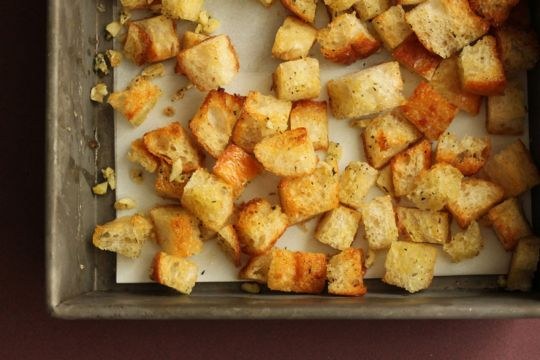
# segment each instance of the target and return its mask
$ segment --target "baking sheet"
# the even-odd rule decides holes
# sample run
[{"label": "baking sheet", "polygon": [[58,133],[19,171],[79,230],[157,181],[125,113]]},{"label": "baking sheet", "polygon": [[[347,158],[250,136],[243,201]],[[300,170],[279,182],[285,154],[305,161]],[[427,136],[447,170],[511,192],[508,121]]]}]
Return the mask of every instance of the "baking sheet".
[{"label": "baking sheet", "polygon": [[[245,95],[250,90],[257,90],[265,94],[271,94],[271,74],[281,61],[271,58],[271,49],[276,31],[288,13],[278,2],[268,9],[255,0],[232,0],[228,1],[206,0],[206,7],[211,15],[222,22],[216,33],[229,35],[238,53],[240,62],[240,72],[225,89],[229,92]],[[117,179],[116,198],[129,197],[137,201],[138,207],[133,210],[117,212],[117,217],[137,212],[146,212],[155,205],[175,202],[157,197],[153,189],[154,175],[145,173],[143,184],[136,184],[130,179],[129,171],[136,166],[126,159],[130,143],[148,131],[164,126],[173,121],[180,121],[185,127],[204,99],[205,94],[193,89],[187,92],[182,100],[171,102],[177,90],[187,85],[187,79],[174,73],[175,59],[165,62],[166,76],[153,80],[164,91],[162,96],[143,124],[134,129],[121,115],[115,112],[115,148]],[[505,252],[491,229],[482,226],[482,233],[485,239],[485,247],[476,258],[453,264],[440,248],[435,271],[436,276],[475,274],[501,274],[507,272],[510,255]],[[237,281],[237,270],[214,241],[206,241],[202,252],[191,259],[199,265],[200,273],[198,281]],[[329,132],[331,140],[343,145],[343,156],[340,162],[341,170],[352,160],[365,160],[361,144],[359,129],[351,128],[347,120],[336,120],[329,113]],[[148,275],[152,258],[159,249],[156,244],[147,241],[140,258],[133,260],[118,255],[116,279],[118,283],[131,283],[150,282]],[[275,246],[292,250],[314,251],[332,254],[338,252],[314,240],[313,234],[317,219],[313,219],[302,226],[290,226]],[[316,45],[311,49],[311,55],[320,61],[322,89],[320,99],[328,99],[325,84],[330,79],[390,60],[390,56],[385,50],[348,66],[333,64],[323,59]],[[266,173],[250,183],[239,201],[244,201],[257,196],[265,197],[275,204],[279,203],[276,189],[279,178]],[[485,103],[477,117],[471,117],[461,111],[447,130],[460,134],[484,135]],[[121,91],[142,69],[125,60],[114,72],[114,88]],[[372,268],[367,271],[366,278],[382,277],[384,270],[384,252],[380,252]],[[406,84],[405,95],[410,95],[421,78],[402,68],[402,75]],[[497,151],[517,138],[508,136],[492,136],[493,152]],[[328,22],[326,11],[320,3],[315,24],[319,29]],[[195,29],[195,24],[181,21],[178,25],[178,33]],[[367,247],[362,228],[352,246]],[[530,198],[528,194],[522,198],[526,214],[530,220]],[[165,116],[163,110],[171,105],[175,110],[174,118]],[[374,187],[368,195],[367,200],[383,193]],[[520,138],[528,145],[528,132]],[[137,12],[134,17],[143,17],[148,14]],[[453,222],[452,231],[458,231],[459,227]],[[208,156],[207,165],[212,166],[213,160]]]}]

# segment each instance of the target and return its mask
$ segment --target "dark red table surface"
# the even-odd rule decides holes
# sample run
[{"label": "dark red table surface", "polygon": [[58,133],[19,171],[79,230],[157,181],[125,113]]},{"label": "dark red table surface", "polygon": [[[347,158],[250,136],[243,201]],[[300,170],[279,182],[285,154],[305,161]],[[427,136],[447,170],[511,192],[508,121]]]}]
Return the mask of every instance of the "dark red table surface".
[{"label": "dark red table surface", "polygon": [[44,229],[44,109],[45,105],[46,19],[46,1],[2,1],[0,7],[1,44],[0,69],[2,78],[0,94],[1,159],[0,194],[1,227],[0,276],[0,359],[78,359],[95,358],[112,359],[123,358],[234,359],[285,358],[308,359],[418,358],[487,359],[540,359],[540,320],[488,321],[157,321],[66,321],[53,319],[46,313],[44,289]]}]

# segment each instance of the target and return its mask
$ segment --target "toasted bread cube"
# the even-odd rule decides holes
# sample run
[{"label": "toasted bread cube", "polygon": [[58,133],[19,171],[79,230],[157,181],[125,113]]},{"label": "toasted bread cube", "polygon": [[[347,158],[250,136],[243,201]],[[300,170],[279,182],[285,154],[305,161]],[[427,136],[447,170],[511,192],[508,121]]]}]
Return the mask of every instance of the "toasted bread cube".
[{"label": "toasted bread cube", "polygon": [[241,253],[240,242],[237,235],[236,231],[232,225],[227,225],[218,232],[217,240],[220,247],[228,256],[232,261],[236,267],[241,266]]},{"label": "toasted bread cube", "polygon": [[229,84],[238,72],[240,66],[236,52],[228,36],[224,35],[219,35],[210,38],[190,48],[181,51],[177,57],[177,65],[176,72],[183,74],[201,91],[209,91]]},{"label": "toasted bread cube", "polygon": [[266,170],[279,176],[288,177],[294,177],[306,175],[311,173],[315,170],[317,163],[317,158],[312,143],[308,137],[306,128],[298,128],[293,130],[288,130],[282,133],[265,138],[255,146],[254,151],[255,156]]},{"label": "toasted bread cube", "polygon": [[489,211],[487,216],[493,227],[503,247],[508,251],[513,250],[521,238],[532,235],[532,231],[522,212],[519,202],[516,198],[511,198],[496,206]]},{"label": "toasted bread cube", "polygon": [[280,100],[272,96],[268,96],[252,90],[247,96],[243,105],[240,117],[233,131],[232,138],[235,144],[241,147],[248,152],[252,153],[255,145],[265,137],[283,132],[288,129],[288,121],[292,105],[290,101]]},{"label": "toasted bread cube", "polygon": [[129,22],[126,38],[124,45],[124,52],[127,58],[134,62],[136,65],[140,65],[162,61],[173,57],[177,55],[180,49],[180,45],[175,26],[174,21],[164,16],[158,16],[136,21]]},{"label": "toasted bread cube", "polygon": [[495,31],[495,35],[503,64],[506,72],[510,73],[519,71],[532,69],[538,61],[540,57],[540,46],[537,34],[531,29],[524,29],[514,26],[505,26]]},{"label": "toasted bread cube", "polygon": [[312,174],[295,178],[283,178],[280,182],[278,188],[280,200],[283,210],[288,215],[290,225],[295,224],[335,208],[339,205],[338,192],[338,177],[337,172],[325,163],[319,163],[319,166]]},{"label": "toasted bread cube", "polygon": [[377,177],[376,184],[381,190],[390,195],[395,196],[395,189],[394,189],[391,166],[389,164],[379,171],[379,176]]},{"label": "toasted bread cube", "polygon": [[410,148],[396,155],[392,160],[390,166],[392,174],[392,180],[394,191],[394,195],[398,197],[408,195],[416,186],[418,177],[423,171],[428,170],[431,166],[431,143],[427,140],[423,140]]},{"label": "toasted bread cube", "polygon": [[456,115],[458,111],[457,107],[452,104],[431,87],[427,82],[423,82],[418,85],[413,94],[401,108],[403,115],[421,132],[430,140],[436,140],[448,127]]},{"label": "toasted bread cube", "polygon": [[319,221],[314,235],[315,239],[336,249],[343,250],[350,247],[355,238],[358,228],[360,220],[360,214],[356,211],[344,206],[340,206],[326,213]]},{"label": "toasted bread cube", "polygon": [[210,229],[217,232],[223,228],[233,213],[234,207],[234,194],[231,186],[216,176],[209,173],[202,168],[194,172],[190,179],[184,188],[184,192],[181,201],[182,205],[200,219],[203,224]]},{"label": "toasted bread cube", "polygon": [[319,96],[321,88],[319,73],[320,73],[318,60],[310,57],[296,60],[287,61],[279,64],[273,76],[275,89],[277,98],[284,100],[294,101],[298,100],[316,98]]},{"label": "toasted bread cube", "polygon": [[365,154],[368,161],[372,166],[378,169],[384,166],[390,161],[392,157],[405,149],[411,144],[421,137],[420,132],[410,123],[402,117],[396,112],[381,115],[372,120],[364,130],[362,134],[363,145]]},{"label": "toasted bread cube", "polygon": [[354,4],[354,8],[359,15],[360,19],[365,21],[370,20],[379,15],[385,11],[389,8],[391,4],[391,0],[359,0]]},{"label": "toasted bread cube", "polygon": [[283,6],[301,19],[309,23],[313,23],[315,18],[316,9],[318,0],[280,0]]},{"label": "toasted bread cube", "polygon": [[442,244],[447,241],[450,231],[450,220],[448,212],[423,210],[413,208],[397,207],[396,212],[399,232],[403,235],[405,239],[414,242],[425,243]]},{"label": "toasted bread cube", "polygon": [[151,7],[155,2],[156,4],[158,0],[120,0],[120,2],[123,8],[127,10],[143,9]]},{"label": "toasted bread cube", "polygon": [[489,156],[491,151],[491,141],[489,137],[474,137],[466,135],[459,141],[454,133],[447,132],[439,138],[437,146],[435,158],[436,162],[442,162],[450,164],[460,170],[466,176],[470,176],[475,174],[483,167]]},{"label": "toasted bread cube", "polygon": [[160,163],[157,169],[154,185],[155,190],[158,195],[164,198],[168,198],[173,199],[180,200],[183,194],[184,188],[189,179],[189,174],[183,174],[174,179],[171,180],[171,176],[172,168],[169,164],[164,161],[160,161]]},{"label": "toasted bread cube", "polygon": [[444,242],[443,249],[450,257],[453,262],[458,262],[475,257],[479,254],[484,245],[484,241],[477,221],[472,221],[465,231],[454,234],[450,242]]},{"label": "toasted bread cube", "polygon": [[188,257],[199,253],[202,249],[202,244],[199,227],[199,220],[191,214],[179,206],[158,206],[151,209],[149,213],[154,226],[157,242],[165,253],[180,257]]},{"label": "toasted bread cube", "polygon": [[235,197],[240,196],[248,182],[255,178],[263,169],[262,167],[253,156],[249,154],[239,147],[233,144],[230,144],[221,155],[214,166],[213,173],[233,187]]},{"label": "toasted bread cube", "polygon": [[143,167],[147,171],[151,173],[155,172],[159,164],[159,160],[147,150],[142,138],[140,138],[135,140],[131,143],[129,152],[128,153],[128,159],[132,162],[137,163]]},{"label": "toasted bread cube", "polygon": [[385,283],[403,288],[409,292],[412,293],[428,288],[432,282],[437,254],[436,249],[430,245],[419,243],[413,243],[401,241],[397,241],[392,243],[387,255],[385,263],[385,273],[383,279]]},{"label": "toasted bread cube", "polygon": [[270,264],[272,251],[259,255],[250,258],[248,262],[241,270],[239,274],[239,278],[245,280],[249,280],[265,284],[267,281],[267,277]]},{"label": "toasted bread cube", "polygon": [[308,56],[309,51],[316,39],[317,31],[314,27],[292,16],[288,16],[278,30],[276,34],[272,50],[272,55],[276,58],[286,61],[300,59]]},{"label": "toasted bread cube", "polygon": [[513,254],[507,279],[506,289],[508,290],[531,291],[533,278],[538,266],[540,250],[540,238],[531,236],[520,239]]},{"label": "toasted bread cube", "polygon": [[328,293],[336,295],[357,296],[361,296],[368,292],[364,284],[364,257],[362,249],[348,248],[338,254],[331,257],[327,265]]},{"label": "toasted bread cube", "polygon": [[442,58],[426,49],[420,42],[414,33],[408,36],[401,44],[396,47],[392,53],[392,56],[401,64],[411,71],[416,73],[428,80],[432,78],[437,68],[441,62]]},{"label": "toasted bread cube", "polygon": [[473,10],[477,14],[482,17],[488,21],[494,26],[499,26],[503,24],[508,18],[513,7],[519,3],[519,0],[469,0],[470,5]]},{"label": "toasted bread cube", "polygon": [[431,169],[420,174],[417,180],[417,186],[406,196],[419,208],[425,210],[439,211],[452,199],[458,197],[461,187],[461,182],[463,178],[463,174],[457,169],[449,164],[441,163],[437,163],[431,167]]},{"label": "toasted bread cube", "polygon": [[346,75],[329,81],[327,86],[330,99],[330,103],[333,115],[338,119],[359,117],[384,111],[401,105],[404,101],[403,92],[403,83],[398,62],[388,62],[365,69],[358,72]]},{"label": "toasted bread cube", "polygon": [[152,110],[162,93],[161,89],[156,85],[145,79],[137,78],[123,91],[115,92],[111,93],[107,101],[115,110],[120,112],[133,126],[137,126],[143,123],[151,109]]},{"label": "toasted bread cube", "polygon": [[173,288],[183,294],[190,294],[197,280],[198,272],[198,268],[195,263],[187,259],[167,254],[163,252],[158,252],[153,259],[150,278],[160,284]]},{"label": "toasted bread cube", "polygon": [[506,85],[506,79],[502,63],[499,58],[496,41],[493,36],[487,35],[472,45],[465,46],[458,58],[459,73],[463,89],[468,92],[487,96],[491,95],[502,94]]},{"label": "toasted bread cube", "polygon": [[405,40],[412,33],[412,29],[405,19],[405,12],[400,4],[391,7],[373,19],[371,23],[387,49],[391,50],[395,48]]},{"label": "toasted bread cube", "polygon": [[350,9],[358,0],[324,0],[325,5],[331,9],[335,11],[342,11]]},{"label": "toasted bread cube", "polygon": [[197,21],[199,17],[199,13],[203,10],[204,0],[161,0],[161,13],[166,16],[172,19],[181,20]]},{"label": "toasted bread cube", "polygon": [[376,182],[378,175],[378,171],[367,163],[359,161],[355,161],[348,164],[340,178],[339,187],[339,199],[341,203],[354,208],[358,208],[362,205],[364,198],[370,189]]},{"label": "toasted bread cube", "polygon": [[184,50],[191,48],[209,38],[211,36],[200,33],[196,33],[191,31],[187,31],[183,34],[182,39],[182,44],[181,49]]},{"label": "toasted bread cube", "polygon": [[387,195],[374,198],[374,199],[369,202],[362,205],[360,211],[365,231],[365,235],[367,239],[369,248],[373,250],[379,250],[388,248],[392,243],[398,239],[398,229],[396,223],[394,210],[391,196]]},{"label": "toasted bread cube", "polygon": [[299,128],[306,128],[308,133],[308,137],[313,144],[314,150],[326,150],[328,147],[328,128],[327,105],[326,101],[302,100],[294,103],[290,115],[290,126],[291,130]]},{"label": "toasted bread cube", "polygon": [[444,97],[452,104],[456,106],[460,109],[474,115],[478,114],[482,101],[482,97],[478,95],[470,93],[462,89],[460,77],[457,76],[459,69],[457,57],[454,56],[444,60],[440,63],[433,76],[429,84],[440,94]]},{"label": "toasted bread cube", "polygon": [[144,242],[152,238],[153,234],[153,226],[150,220],[141,215],[137,214],[132,216],[126,216],[118,218],[105,224],[96,226],[93,234],[92,241],[95,246],[100,249],[115,252],[129,258],[136,258],[140,255]]},{"label": "toasted bread cube", "polygon": [[323,56],[327,59],[334,62],[346,64],[350,64],[358,59],[365,58],[376,52],[380,47],[379,41],[372,36],[366,26],[353,14],[343,13],[332,20],[326,27],[319,30],[317,36],[317,40],[320,45],[320,49]]},{"label": "toasted bread cube", "polygon": [[487,32],[489,28],[489,23],[475,14],[471,9],[467,0],[427,0],[414,8],[405,15],[407,20],[423,45],[432,52],[444,58],[448,58],[470,43],[479,38]]},{"label": "toasted bread cube", "polygon": [[228,144],[242,107],[244,100],[241,96],[228,94],[222,89],[209,91],[203,103],[193,118],[190,122],[189,126],[198,143],[214,158],[218,158],[223,152]]},{"label": "toasted bread cube", "polygon": [[526,191],[540,184],[540,174],[537,167],[533,161],[529,152],[521,140],[516,140],[495,155],[490,157],[484,167],[485,172],[491,180],[504,188],[506,196],[517,196]]},{"label": "toasted bread cube", "polygon": [[502,95],[496,95],[488,97],[487,101],[486,128],[489,134],[508,135],[519,135],[523,133],[525,125],[525,118],[527,114],[525,93],[520,85],[512,83],[507,86]]},{"label": "toasted bread cube", "polygon": [[276,249],[272,252],[268,275],[268,279],[267,284],[269,289],[286,292],[307,293],[312,293],[314,294],[322,292],[325,286],[326,278],[326,269],[327,263],[325,254],[301,252],[294,252],[282,249]]}]

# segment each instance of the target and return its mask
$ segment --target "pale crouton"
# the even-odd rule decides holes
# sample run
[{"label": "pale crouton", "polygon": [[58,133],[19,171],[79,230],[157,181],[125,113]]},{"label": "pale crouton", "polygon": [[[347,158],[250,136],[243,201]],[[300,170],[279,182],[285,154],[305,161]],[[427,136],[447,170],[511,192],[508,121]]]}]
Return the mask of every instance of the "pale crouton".
[{"label": "pale crouton", "polygon": [[326,101],[302,100],[294,103],[290,115],[290,126],[291,130],[299,128],[306,128],[308,133],[308,137],[313,144],[314,150],[326,150],[328,147],[328,128],[327,105]]},{"label": "pale crouton", "polygon": [[479,254],[484,245],[484,241],[477,222],[473,221],[467,228],[465,231],[454,234],[450,242],[446,242],[443,246],[443,251],[448,254],[453,262],[458,262],[475,257]]},{"label": "pale crouton", "polygon": [[490,22],[493,26],[500,26],[506,21],[510,14],[512,8],[519,3],[520,0],[469,0],[469,3],[473,11],[477,14],[482,17],[486,20]]},{"label": "pale crouton", "polygon": [[387,164],[387,166],[380,170],[379,172],[379,176],[377,177],[376,184],[381,190],[390,195],[395,196],[395,192],[393,182],[391,166]]},{"label": "pale crouton", "polygon": [[92,236],[92,241],[95,246],[100,249],[115,252],[129,258],[135,258],[139,257],[145,241],[153,238],[153,226],[150,220],[141,215],[137,214],[132,216],[127,216],[121,217],[102,225],[97,225]]},{"label": "pale crouton", "polygon": [[417,242],[439,244],[445,243],[448,239],[450,231],[450,221],[448,212],[423,210],[413,208],[397,207],[396,211],[398,228],[401,235],[408,241]]},{"label": "pale crouton", "polygon": [[203,103],[189,124],[191,130],[197,141],[212,157],[217,158],[222,154],[228,144],[242,107],[244,101],[243,97],[226,93],[223,89],[209,91]]},{"label": "pale crouton", "polygon": [[400,4],[391,7],[373,19],[372,24],[375,30],[378,34],[387,49],[391,50],[395,48],[405,40],[412,33],[412,29],[405,19],[405,12]]},{"label": "pale crouton", "polygon": [[177,65],[176,72],[183,74],[201,91],[207,91],[224,86],[231,82],[239,70],[240,66],[236,52],[228,36],[224,35],[219,35],[210,38],[188,49],[182,50],[177,56]]},{"label": "pale crouton", "polygon": [[384,166],[390,161],[392,157],[405,149],[411,144],[421,137],[420,132],[397,112],[396,112],[381,115],[371,120],[362,133],[364,152],[369,163],[374,167],[378,169]]},{"label": "pale crouton", "polygon": [[182,50],[185,50],[190,48],[202,42],[210,37],[211,36],[200,33],[197,33],[190,31],[185,31],[182,37],[182,47],[181,45]]},{"label": "pale crouton", "polygon": [[507,85],[502,95],[489,96],[487,100],[486,125],[487,133],[502,135],[519,135],[523,133],[525,125],[525,119],[527,114],[525,93],[522,86],[516,83],[512,83]]},{"label": "pale crouton", "polygon": [[340,178],[339,187],[339,198],[340,202],[353,208],[358,208],[362,205],[364,198],[370,189],[376,182],[378,175],[378,171],[367,163],[359,161],[355,161],[348,164]]},{"label": "pale crouton", "polygon": [[170,18],[178,20],[182,20],[197,21],[199,17],[199,13],[203,10],[204,0],[161,0],[161,13],[166,16]]},{"label": "pale crouton", "polygon": [[237,267],[241,265],[241,253],[240,242],[237,235],[236,231],[232,225],[227,225],[218,232],[217,241],[220,247],[229,257],[232,261],[235,266]]},{"label": "pale crouton", "polygon": [[365,69],[358,72],[346,75],[336,79],[330,80],[327,85],[331,108],[334,116],[339,119],[348,118],[354,118],[384,111],[401,105],[404,101],[403,92],[403,82],[400,71],[398,62],[388,62]]},{"label": "pale crouton", "polygon": [[234,209],[234,194],[231,186],[216,176],[209,173],[202,168],[195,171],[186,185],[181,200],[182,205],[200,219],[204,225],[212,230],[217,231],[221,230],[232,214]]},{"label": "pale crouton", "polygon": [[343,11],[351,8],[358,0],[324,0],[324,4],[330,8],[335,11]]},{"label": "pale crouton", "polygon": [[319,30],[317,36],[317,40],[320,45],[320,49],[323,56],[329,60],[338,63],[349,64],[359,59],[368,57],[379,49],[380,45],[379,41],[370,34],[367,28],[354,14],[344,13],[333,19],[326,27]]},{"label": "pale crouton", "polygon": [[314,27],[294,17],[290,16],[285,19],[283,23],[277,31],[272,49],[272,55],[276,58],[287,61],[290,60],[294,60],[308,56],[309,51],[316,39],[317,31]]},{"label": "pale crouton", "polygon": [[127,10],[143,9],[151,7],[153,5],[159,1],[160,0],[120,0],[122,7],[123,8]]},{"label": "pale crouton", "polygon": [[129,152],[128,153],[128,159],[132,162],[136,163],[140,165],[147,171],[151,173],[155,172],[159,164],[159,160],[147,150],[142,138],[140,138],[135,140],[131,143]]},{"label": "pale crouton", "polygon": [[484,167],[485,172],[491,180],[504,188],[506,196],[517,196],[529,189],[534,187],[540,183],[540,174],[537,167],[533,161],[529,152],[521,140],[516,140],[495,155],[490,157]]},{"label": "pale crouton", "polygon": [[294,101],[299,100],[317,98],[321,91],[319,63],[317,59],[309,58],[288,61],[279,64],[273,75],[274,87],[277,98],[284,100]]},{"label": "pale crouton", "polygon": [[137,78],[123,91],[115,92],[111,93],[107,101],[115,110],[120,112],[132,125],[137,126],[143,123],[150,111],[155,105],[162,92],[158,86],[143,78]]},{"label": "pale crouton", "polygon": [[447,163],[457,168],[466,176],[470,176],[476,173],[483,167],[489,156],[491,151],[491,141],[489,137],[474,137],[466,135],[460,141],[454,133],[447,132],[439,138],[436,150],[435,161]]},{"label": "pale crouton", "polygon": [[336,255],[332,256],[327,265],[328,293],[336,295],[359,296],[363,295],[368,292],[364,284],[364,257],[362,249],[348,248]]},{"label": "pale crouton", "polygon": [[260,283],[267,283],[267,277],[271,259],[271,251],[268,252],[260,255],[258,255],[250,258],[246,265],[242,268],[239,274],[239,278],[245,280],[249,280],[254,281]]},{"label": "pale crouton", "polygon": [[172,168],[169,164],[164,161],[160,161],[160,163],[157,169],[154,185],[155,190],[158,195],[164,198],[168,198],[178,200],[180,200],[182,196],[184,188],[189,179],[189,174],[182,174],[174,179],[171,180],[171,176]]},{"label": "pale crouton", "polygon": [[405,15],[407,20],[423,45],[429,50],[446,59],[457,52],[465,46],[484,35],[489,30],[489,23],[478,16],[472,11],[467,0],[427,0],[414,8]]},{"label": "pale crouton", "polygon": [[234,144],[230,144],[217,160],[212,172],[233,187],[235,197],[240,196],[248,182],[255,178],[263,169],[262,167],[253,156],[247,153],[242,149]]},{"label": "pale crouton", "polygon": [[540,46],[537,34],[531,29],[525,29],[514,26],[505,26],[495,31],[495,36],[497,40],[498,47],[505,71],[509,73],[532,69],[538,61],[540,57]]},{"label": "pale crouton", "polygon": [[505,250],[509,251],[514,249],[520,239],[527,236],[532,235],[532,231],[522,212],[520,204],[516,198],[511,198],[496,206],[489,211],[487,216],[500,241]]},{"label": "pale crouton", "polygon": [[316,9],[318,0],[280,0],[283,6],[301,19],[309,23],[313,23],[315,18]]},{"label": "pale crouton", "polygon": [[448,127],[458,112],[458,108],[449,102],[432,87],[427,82],[423,82],[418,85],[413,94],[401,108],[402,114],[421,132],[430,140],[436,140]]},{"label": "pale crouton", "polygon": [[233,131],[232,139],[234,143],[251,153],[255,145],[265,137],[286,131],[288,127],[288,121],[292,105],[290,101],[280,100],[272,96],[268,96],[252,90],[247,96],[244,102],[240,116]]},{"label": "pale crouton", "polygon": [[354,8],[357,12],[361,20],[365,21],[370,20],[379,15],[385,11],[389,8],[391,4],[391,0],[359,0],[354,4]]},{"label": "pale crouton", "polygon": [[279,176],[288,177],[295,177],[309,174],[314,171],[318,161],[312,143],[308,137],[306,128],[298,128],[293,130],[288,130],[280,134],[273,135],[265,138],[256,145],[255,144],[254,153],[256,158],[263,166],[266,170]]},{"label": "pale crouton", "polygon": [[373,250],[379,250],[388,248],[392,243],[398,239],[398,229],[396,223],[394,210],[391,196],[387,195],[374,198],[374,199],[369,202],[364,204],[360,207],[360,211],[369,248]]},{"label": "pale crouton", "polygon": [[418,74],[428,80],[432,78],[437,68],[441,62],[442,58],[426,49],[419,41],[416,35],[413,33],[408,36],[401,44],[396,47],[392,53],[392,56],[401,64],[413,72]]},{"label": "pale crouton", "polygon": [[398,197],[409,194],[416,186],[418,177],[423,171],[428,170],[431,166],[431,143],[427,140],[423,140],[410,148],[396,155],[392,160],[390,166],[392,174],[392,180],[394,191],[394,195]]},{"label": "pale crouton", "polygon": [[173,288],[183,294],[190,294],[197,280],[198,272],[198,268],[195,263],[187,259],[167,254],[163,252],[158,252],[153,259],[150,278],[160,284]]},{"label": "pale crouton", "polygon": [[392,243],[390,249],[387,254],[385,264],[385,273],[383,279],[385,283],[403,288],[409,292],[412,293],[428,288],[432,282],[437,254],[435,247],[426,244],[397,241]]},{"label": "pale crouton", "polygon": [[356,211],[343,206],[340,206],[326,213],[319,221],[314,235],[315,239],[336,249],[343,250],[351,246],[357,232],[360,220],[360,214]]},{"label": "pale crouton", "polygon": [[507,279],[506,289],[508,290],[531,291],[533,279],[538,266],[540,250],[540,238],[531,236],[529,237],[523,238],[519,241],[513,254]]},{"label": "pale crouton", "polygon": [[188,212],[179,206],[160,206],[152,208],[149,212],[150,216],[154,225],[157,243],[166,254],[182,257],[188,257],[199,253],[202,249],[202,244],[199,227],[199,220]]}]

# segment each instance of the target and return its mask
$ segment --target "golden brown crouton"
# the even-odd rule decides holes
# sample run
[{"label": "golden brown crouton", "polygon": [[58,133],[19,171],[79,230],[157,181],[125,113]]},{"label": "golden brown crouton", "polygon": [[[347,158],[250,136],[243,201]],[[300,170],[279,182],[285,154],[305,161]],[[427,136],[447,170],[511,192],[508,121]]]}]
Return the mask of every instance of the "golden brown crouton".
[{"label": "golden brown crouton", "polygon": [[314,150],[326,150],[328,147],[328,128],[327,105],[326,101],[302,100],[294,103],[290,115],[290,126],[291,130],[298,128],[306,128],[308,133],[308,137],[313,144]]},{"label": "golden brown crouton", "polygon": [[155,172],[159,164],[159,160],[147,150],[142,138],[140,138],[135,140],[131,143],[129,152],[128,153],[128,159],[132,162],[137,163],[143,167],[147,171],[151,173]]},{"label": "golden brown crouton", "polygon": [[277,98],[284,100],[295,101],[305,99],[318,98],[321,89],[319,63],[317,59],[308,57],[300,59],[284,62],[279,64],[273,75],[274,86]]},{"label": "golden brown crouton", "polygon": [[391,7],[373,19],[372,24],[387,49],[391,50],[395,48],[405,40],[412,33],[412,29],[405,19],[405,12],[400,4]]},{"label": "golden brown crouton", "polygon": [[129,258],[136,258],[140,255],[144,242],[153,237],[153,225],[146,217],[137,214],[132,216],[126,216],[118,218],[105,224],[96,226],[93,234],[92,241],[95,246],[100,249],[115,252]]},{"label": "golden brown crouton", "polygon": [[503,247],[508,251],[513,250],[520,239],[533,234],[530,227],[522,212],[519,202],[516,198],[511,198],[496,206],[489,211],[487,216],[493,227]]},{"label": "golden brown crouton", "polygon": [[185,50],[190,48],[196,45],[209,38],[211,36],[200,33],[196,33],[191,31],[187,31],[183,34],[182,39],[182,47],[181,45],[182,50]]},{"label": "golden brown crouton", "polygon": [[182,196],[184,188],[189,179],[189,174],[183,174],[171,180],[171,174],[172,168],[169,164],[164,161],[160,161],[160,165],[158,167],[155,180],[154,187],[158,195],[165,198],[180,200]]},{"label": "golden brown crouton", "polygon": [[233,264],[237,267],[241,265],[241,253],[240,242],[237,235],[236,231],[232,225],[228,225],[219,230],[217,240],[220,247],[229,257],[233,262]]},{"label": "golden brown crouton", "polygon": [[414,242],[421,242],[438,244],[442,244],[447,241],[450,231],[450,220],[448,212],[423,210],[413,208],[397,207],[396,211],[398,228],[400,233],[406,240]]},{"label": "golden brown crouton", "polygon": [[167,254],[163,252],[158,252],[153,259],[150,278],[158,283],[175,289],[183,294],[190,294],[196,282],[198,274],[198,268],[195,263],[187,259]]},{"label": "golden brown crouton", "polygon": [[280,0],[283,6],[301,19],[309,23],[313,23],[315,18],[315,14],[318,0]]},{"label": "golden brown crouton", "polygon": [[507,279],[506,289],[508,290],[531,291],[533,278],[538,266],[540,250],[540,238],[534,237],[524,237],[519,241],[513,254]]},{"label": "golden brown crouton", "polygon": [[519,135],[523,133],[525,125],[525,118],[527,114],[525,93],[522,86],[516,83],[509,83],[505,89],[503,94],[488,97],[487,101],[486,124],[486,129],[490,134],[509,135]]},{"label": "golden brown crouton", "polygon": [[394,195],[398,197],[409,194],[416,186],[418,177],[423,171],[428,170],[431,166],[431,143],[425,139],[410,148],[396,155],[392,160],[390,166],[392,174],[392,180],[394,191]]},{"label": "golden brown crouton", "polygon": [[450,257],[453,262],[459,262],[463,260],[475,257],[479,254],[484,245],[484,241],[477,222],[473,221],[467,228],[465,231],[454,234],[450,242],[444,242],[443,249]]},{"label": "golden brown crouton", "polygon": [[401,64],[410,70],[429,80],[432,78],[435,71],[441,62],[442,58],[426,49],[419,41],[416,35],[413,33],[408,36],[401,44],[396,47],[392,53],[392,56]]},{"label": "golden brown crouton", "polygon": [[514,26],[505,26],[495,31],[495,35],[502,62],[505,70],[509,73],[525,70],[529,70],[534,67],[540,57],[540,46],[537,34],[531,29],[526,29]]},{"label": "golden brown crouton", "polygon": [[326,213],[320,220],[318,224],[314,235],[315,239],[336,249],[343,250],[351,246],[357,232],[360,220],[360,214],[356,211],[343,206],[340,206]]},{"label": "golden brown crouton", "polygon": [[239,274],[240,279],[255,281],[259,283],[267,283],[267,277],[270,264],[272,251],[259,255],[250,258],[248,262],[241,270]]},{"label": "golden brown crouton", "polygon": [[379,176],[377,177],[376,184],[381,190],[390,195],[395,196],[395,192],[393,183],[391,166],[387,164],[387,166],[380,170],[379,172]]},{"label": "golden brown crouton", "polygon": [[308,56],[309,51],[316,39],[317,31],[314,27],[292,16],[288,16],[278,30],[276,34],[274,43],[272,49],[272,55],[276,58],[287,61],[290,60],[294,60]]},{"label": "golden brown crouton", "polygon": [[363,279],[364,275],[364,257],[362,249],[348,248],[336,255],[332,256],[327,266],[328,294],[352,296],[361,296],[368,292],[366,287],[365,287]]},{"label": "golden brown crouton", "polygon": [[477,14],[485,19],[495,26],[500,26],[506,21],[510,14],[512,8],[519,3],[519,0],[469,0],[470,5],[473,11]]},{"label": "golden brown crouton", "polygon": [[369,202],[362,205],[360,211],[369,248],[375,250],[387,249],[392,243],[398,239],[398,229],[396,223],[394,210],[391,196],[388,195],[375,198]]},{"label": "golden brown crouton", "polygon": [[385,11],[389,8],[391,4],[391,0],[359,0],[354,4],[354,8],[357,12],[361,20],[365,21],[370,20],[379,15]]},{"label": "golden brown crouton", "polygon": [[351,8],[358,0],[324,0],[325,5],[335,11],[343,11]]},{"label": "golden brown crouton", "polygon": [[181,20],[197,21],[199,17],[199,13],[203,10],[204,0],[161,0],[161,13],[166,16],[172,19]]},{"label": "golden brown crouton", "polygon": [[359,161],[355,161],[348,164],[340,178],[339,187],[339,196],[340,202],[353,208],[358,208],[362,205],[364,197],[366,196],[369,190],[376,182],[378,175],[378,171],[372,167],[367,163]]},{"label": "golden brown crouton", "polygon": [[490,155],[491,147],[491,141],[489,137],[473,137],[467,135],[460,140],[453,133],[447,132],[439,138],[436,151],[435,162],[444,162],[450,164],[460,170],[465,176],[469,176],[478,172],[484,165]]}]

